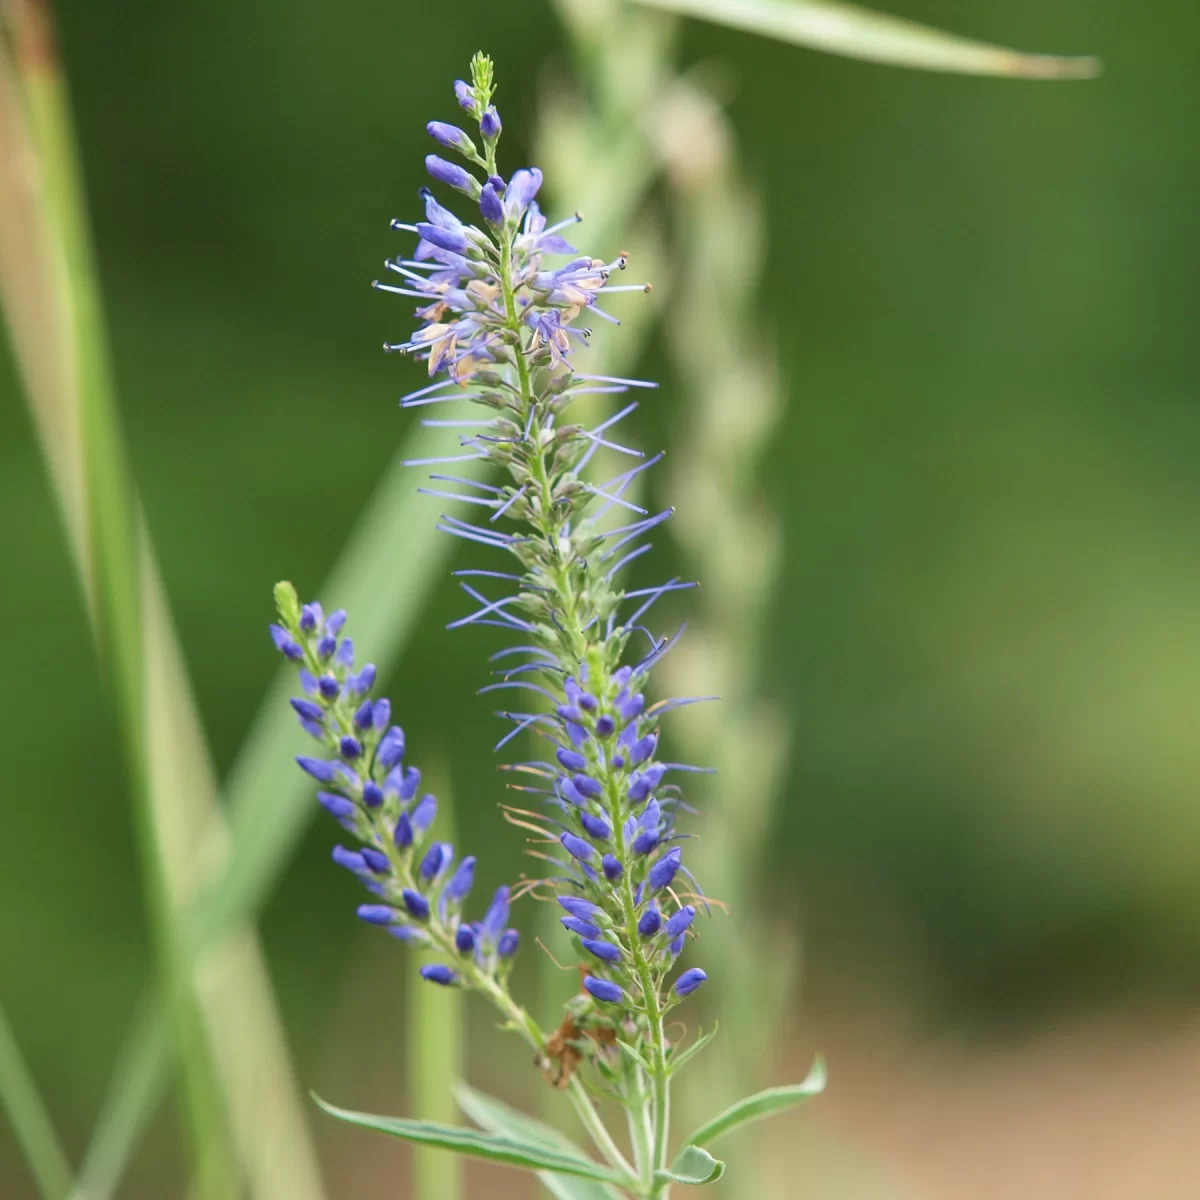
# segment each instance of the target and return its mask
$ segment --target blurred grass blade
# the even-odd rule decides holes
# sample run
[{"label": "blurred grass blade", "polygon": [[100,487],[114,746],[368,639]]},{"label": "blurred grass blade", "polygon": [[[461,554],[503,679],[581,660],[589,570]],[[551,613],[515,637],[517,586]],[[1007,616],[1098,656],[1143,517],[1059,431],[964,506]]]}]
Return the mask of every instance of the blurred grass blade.
[{"label": "blurred grass blade", "polygon": [[66,1200],[70,1193],[72,1174],[68,1160],[2,1009],[0,1009],[0,1102],[7,1113],[14,1134],[44,1200]]},{"label": "blurred grass blade", "polygon": [[[0,286],[23,382],[67,525],[96,640],[117,708],[133,795],[147,901],[181,1065],[198,1195],[223,1199],[240,1190],[238,1157],[232,1146],[219,1076],[235,1065],[248,1071],[251,1060],[213,1062],[211,1032],[226,1028],[222,1013],[198,1011],[190,952],[181,937],[180,911],[197,880],[196,840],[219,816],[215,785],[175,635],[122,445],[83,197],[75,155],[66,91],[45,7],[18,0],[11,7],[16,74],[4,59],[3,129],[6,167],[0,215]],[[321,1193],[299,1103],[288,1095],[291,1078],[266,1052],[282,1045],[269,991],[258,1017],[269,1022],[253,1040],[256,1096],[269,1102],[287,1136],[280,1141],[245,1130],[242,1154],[250,1166],[256,1195],[319,1198]],[[161,1090],[152,1056],[134,1058],[125,1095],[155,1099]],[[268,986],[261,962],[244,971],[236,991],[262,996]],[[296,1163],[287,1193],[273,1189],[279,1166],[271,1156]],[[110,1127],[116,1133],[139,1126],[131,1107],[112,1110],[122,1119]],[[106,1151],[121,1139],[101,1142]]]},{"label": "blurred grass blade", "polygon": [[375,1115],[337,1108],[314,1095],[315,1102],[328,1114],[340,1120],[418,1144],[433,1146],[467,1156],[534,1171],[545,1170],[619,1184],[630,1182],[613,1170],[585,1157],[578,1151],[567,1152],[542,1143],[451,1125]]},{"label": "blurred grass blade", "polygon": [[678,15],[689,16],[833,54],[902,67],[964,74],[1050,80],[1092,78],[1100,72],[1097,58],[1028,54],[950,34],[916,23],[854,6],[813,0],[635,0],[641,4]]},{"label": "blurred grass blade", "polygon": [[[406,971],[407,987],[405,1050],[409,1106],[415,1117],[450,1124],[457,1118],[450,1081],[460,1078],[463,1071],[465,1028],[465,995],[460,989],[432,986],[412,967]],[[462,1163],[458,1156],[442,1154],[428,1147],[413,1147],[412,1200],[458,1200],[463,1190]],[[453,797],[445,765],[426,755],[428,789],[438,796],[439,838],[453,844],[457,842]]]},{"label": "blurred grass blade", "polygon": [[104,1200],[115,1192],[133,1148],[163,1096],[167,1084],[168,1036],[162,1011],[155,995],[149,992],[141,1002],[117,1062],[107,1094],[81,1166],[71,1200]]},{"label": "blurred grass blade", "polygon": [[807,1101],[823,1091],[828,1080],[824,1060],[818,1056],[805,1080],[799,1084],[768,1089],[741,1100],[697,1129],[687,1140],[687,1145],[697,1147],[708,1144],[735,1128],[787,1110]]},{"label": "blurred grass blade", "polygon": [[[485,1130],[556,1149],[568,1149],[579,1154],[578,1149],[559,1131],[464,1083],[458,1083],[453,1092],[463,1113]],[[599,1181],[565,1176],[547,1172],[538,1172],[538,1179],[557,1200],[619,1200],[619,1194],[608,1185]]]}]

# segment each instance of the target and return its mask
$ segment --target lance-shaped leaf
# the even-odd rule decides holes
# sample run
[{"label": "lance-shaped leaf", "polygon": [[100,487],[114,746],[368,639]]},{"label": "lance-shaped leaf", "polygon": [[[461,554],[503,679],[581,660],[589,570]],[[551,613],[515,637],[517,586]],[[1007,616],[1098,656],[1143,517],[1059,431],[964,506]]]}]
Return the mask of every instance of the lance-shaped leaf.
[{"label": "lance-shaped leaf", "polygon": [[[582,1152],[561,1132],[464,1083],[455,1086],[454,1095],[461,1109],[468,1117],[485,1130],[582,1156]],[[538,1179],[557,1200],[619,1200],[619,1194],[606,1184],[596,1180],[565,1176],[549,1172],[538,1172]]]},{"label": "lance-shaped leaf", "polygon": [[694,1042],[684,1049],[677,1051],[673,1050],[668,1061],[668,1073],[673,1076],[710,1042],[718,1031],[718,1025],[714,1022],[714,1028],[707,1033],[699,1032]]},{"label": "lance-shaped leaf", "polygon": [[811,0],[637,0],[642,4],[676,14],[690,16],[838,55],[904,67],[963,74],[1048,79],[1081,79],[1095,76],[1101,68],[1097,58],[1028,54],[954,35],[912,22],[849,5]]},{"label": "lance-shaped leaf", "polygon": [[771,1088],[742,1099],[700,1127],[687,1139],[688,1145],[696,1147],[707,1144],[735,1128],[797,1106],[823,1091],[828,1080],[824,1060],[818,1056],[804,1081],[795,1085]]},{"label": "lance-shaped leaf", "polygon": [[669,1170],[656,1172],[655,1179],[657,1184],[672,1183],[691,1185],[701,1185],[715,1182],[723,1176],[725,1169],[725,1163],[715,1158],[698,1146],[689,1144],[683,1148]]},{"label": "lance-shaped leaf", "polygon": [[328,1114],[346,1122],[387,1134],[418,1144],[436,1147],[476,1158],[534,1171],[547,1171],[626,1186],[634,1181],[575,1152],[569,1152],[530,1140],[426,1121],[389,1117],[346,1110],[329,1104],[314,1095],[314,1100]]}]

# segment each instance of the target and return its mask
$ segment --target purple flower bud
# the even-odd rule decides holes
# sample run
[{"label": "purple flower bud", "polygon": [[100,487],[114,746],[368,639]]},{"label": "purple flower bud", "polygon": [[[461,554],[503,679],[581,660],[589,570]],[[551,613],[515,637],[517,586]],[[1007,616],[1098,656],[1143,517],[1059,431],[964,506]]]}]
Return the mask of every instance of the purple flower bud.
[{"label": "purple flower bud", "polygon": [[360,731],[365,730],[372,725],[373,715],[373,707],[372,702],[368,700],[363,703],[355,712],[353,716],[353,723]]},{"label": "purple flower bud", "polygon": [[596,798],[602,795],[604,789],[596,780],[589,776],[582,774],[576,774],[572,781],[579,792],[587,798]]},{"label": "purple flower bud", "polygon": [[645,702],[644,694],[638,693],[618,701],[617,708],[622,720],[627,723],[640,715],[644,708]]},{"label": "purple flower bud", "polygon": [[421,776],[419,769],[412,767],[407,767],[404,772],[398,789],[400,799],[405,802],[409,801],[415,796],[420,784]]},{"label": "purple flower bud", "polygon": [[384,697],[374,702],[373,713],[373,726],[376,731],[382,730],[387,726],[390,719],[391,709],[391,705],[389,700]]},{"label": "purple flower bud", "polygon": [[428,936],[424,931],[409,925],[392,925],[387,930],[389,935],[408,944],[424,945],[428,943]]},{"label": "purple flower bud", "polygon": [[[425,160],[427,172],[436,180],[461,191],[469,193],[479,186],[474,177],[462,167],[434,155],[428,155]],[[425,240],[437,242],[425,235],[422,226],[418,226],[418,231]]]},{"label": "purple flower bud", "polygon": [[423,979],[441,986],[451,986],[457,981],[457,975],[451,968],[443,964],[429,964],[421,967],[419,973]]},{"label": "purple flower bud", "polygon": [[588,736],[587,730],[581,725],[571,722],[566,722],[565,726],[570,742],[577,748],[581,747],[586,743]]},{"label": "purple flower bud", "polygon": [[595,956],[603,961],[610,963],[619,962],[622,956],[620,948],[615,944],[602,940],[588,938],[582,940],[582,946]]},{"label": "purple flower bud", "polygon": [[453,858],[453,847],[448,843],[434,843],[426,853],[420,865],[419,874],[422,880],[430,882],[436,879],[450,864]]},{"label": "purple flower bud", "polygon": [[602,911],[598,905],[581,897],[558,895],[557,900],[561,907],[574,917],[585,920]]},{"label": "purple flower bud", "polygon": [[394,844],[401,850],[407,849],[413,844],[414,833],[409,815],[403,812],[397,820],[394,832]]},{"label": "purple flower bud", "polygon": [[364,861],[369,869],[378,874],[385,874],[390,872],[390,862],[386,855],[372,847],[364,847],[359,851]]},{"label": "purple flower bud", "polygon": [[665,928],[666,935],[669,940],[673,941],[683,934],[693,922],[696,911],[693,905],[687,905],[676,912],[668,921]]},{"label": "purple flower bud", "polygon": [[480,131],[483,137],[490,141],[498,137],[503,127],[496,107],[492,105],[486,109],[480,121]]},{"label": "purple flower bud", "polygon": [[611,828],[608,822],[602,818],[584,811],[579,814],[581,824],[589,836],[597,840],[604,841],[609,839],[611,835]]},{"label": "purple flower bud", "polygon": [[470,140],[464,131],[453,125],[437,121],[430,121],[427,125],[427,131],[432,138],[447,147],[455,149],[470,147]]},{"label": "purple flower bud", "polygon": [[458,902],[463,900],[469,895],[474,883],[476,864],[477,859],[473,856],[467,856],[462,861],[443,892],[443,900],[447,902]]},{"label": "purple flower bud", "polygon": [[495,226],[500,227],[504,224],[504,206],[493,185],[489,182],[482,190],[480,197],[480,208],[482,216],[490,223]]},{"label": "purple flower bud", "polygon": [[506,189],[506,185],[502,176],[496,174],[488,175],[488,183],[490,183],[498,195],[503,196]]},{"label": "purple flower bud", "polygon": [[576,934],[582,938],[595,938],[599,936],[601,931],[598,927],[588,922],[575,917],[567,916],[560,919],[560,923],[569,931]]},{"label": "purple flower bud", "polygon": [[401,895],[406,909],[413,918],[419,920],[425,920],[429,917],[430,909],[428,900],[421,894],[411,889],[403,889]]},{"label": "purple flower bud", "polygon": [[427,794],[421,798],[412,814],[412,824],[414,831],[423,833],[431,826],[436,816],[437,808],[436,798],[431,794]]},{"label": "purple flower bud", "polygon": [[369,808],[377,808],[382,804],[384,797],[383,791],[378,784],[373,781],[368,781],[364,784],[363,791],[363,802]]},{"label": "purple flower bud", "polygon": [[327,634],[318,641],[316,649],[318,657],[324,661],[334,654],[337,644],[335,637]]},{"label": "purple flower bud", "polygon": [[344,820],[354,816],[357,808],[352,801],[340,795],[320,790],[317,795],[318,801],[330,814],[339,820]]},{"label": "purple flower bud", "polygon": [[657,832],[649,832],[643,831],[634,839],[631,849],[636,855],[644,856],[650,853],[659,843],[659,838]]},{"label": "purple flower bud", "polygon": [[565,721],[580,723],[583,719],[582,712],[577,707],[567,704],[557,706],[556,711],[557,715]]},{"label": "purple flower bud", "polygon": [[332,613],[327,620],[325,625],[326,633],[336,638],[340,633],[346,622],[347,618],[347,614],[346,610],[340,609]]},{"label": "purple flower bud", "polygon": [[377,675],[377,670],[374,664],[367,663],[357,675],[353,676],[347,681],[350,688],[356,695],[361,695],[369,691],[374,685]]},{"label": "purple flower bud", "polygon": [[576,806],[583,806],[586,802],[583,796],[579,792],[571,780],[564,778],[560,780],[560,790],[564,798]]},{"label": "purple flower bud", "polygon": [[497,942],[497,953],[500,958],[504,959],[513,957],[518,950],[520,938],[519,931],[515,929],[507,929]]},{"label": "purple flower bud", "polygon": [[357,874],[366,870],[365,861],[360,853],[351,851],[339,845],[334,847],[331,856],[334,863],[347,869]]},{"label": "purple flower bud", "polygon": [[629,755],[630,766],[637,766],[644,762],[652,756],[656,748],[658,740],[658,734],[656,730],[642,738],[631,747]]},{"label": "purple flower bud", "polygon": [[310,672],[305,669],[301,669],[298,674],[300,684],[307,695],[311,696],[316,694],[318,690],[317,680]]},{"label": "purple flower bud", "polygon": [[459,104],[466,111],[472,113],[476,112],[476,101],[474,91],[471,85],[462,80],[456,80],[454,84],[455,93]]},{"label": "purple flower bud", "polygon": [[594,851],[592,846],[581,838],[569,832],[564,832],[560,838],[561,843],[571,856],[583,862],[589,862],[594,856]]},{"label": "purple flower bud", "polygon": [[295,760],[300,767],[311,776],[322,783],[332,783],[336,777],[335,767],[333,763],[304,756],[298,756]]},{"label": "purple flower bud", "polygon": [[690,968],[679,976],[674,986],[674,990],[678,996],[685,997],[697,990],[707,979],[706,972],[700,968]]},{"label": "purple flower bud", "polygon": [[302,721],[319,724],[324,719],[324,711],[320,706],[309,700],[293,698],[289,702]]},{"label": "purple flower bud", "polygon": [[674,847],[651,867],[647,877],[647,882],[652,890],[658,890],[669,886],[680,866],[681,858],[681,851],[680,847]]},{"label": "purple flower bud", "polygon": [[482,932],[486,939],[494,942],[507,925],[510,907],[510,892],[508,886],[501,886],[496,892],[482,922]]},{"label": "purple flower bud", "polygon": [[404,731],[398,726],[392,726],[381,740],[377,749],[375,760],[377,765],[384,771],[389,771],[402,760],[406,748]]},{"label": "purple flower bud", "polygon": [[577,702],[580,708],[589,713],[594,712],[597,707],[598,703],[595,697],[589,693],[581,691],[578,696]]},{"label": "purple flower bud", "polygon": [[662,763],[652,763],[642,774],[631,777],[628,793],[629,800],[633,804],[640,804],[656,789],[665,774],[666,768]]},{"label": "purple flower bud", "polygon": [[395,913],[391,907],[384,905],[363,904],[357,908],[357,916],[365,922],[377,925],[390,925],[394,919]]},{"label": "purple flower bud", "polygon": [[614,883],[622,877],[623,873],[623,867],[619,860],[612,854],[604,854],[602,861],[602,866],[605,877],[608,881]]},{"label": "purple flower bud", "polygon": [[322,675],[318,681],[318,688],[322,696],[328,700],[332,700],[337,698],[340,692],[340,685],[337,679],[331,674],[326,673]]},{"label": "purple flower bud", "polygon": [[362,752],[362,745],[354,736],[346,735],[341,738],[339,742],[339,750],[343,758],[350,760],[354,760],[361,756]]},{"label": "purple flower bud", "polygon": [[596,999],[607,1003],[620,1003],[624,997],[622,990],[617,984],[590,975],[585,977],[583,982],[586,990]]},{"label": "purple flower bud", "polygon": [[347,668],[353,667],[354,657],[354,648],[352,639],[346,638],[341,643],[338,648],[336,656],[336,661]]},{"label": "purple flower bud", "polygon": [[315,602],[302,606],[299,623],[302,632],[310,633],[317,629],[323,620],[323,612],[319,603]]},{"label": "purple flower bud", "polygon": [[682,952],[686,940],[685,935],[681,935],[671,943],[669,947],[672,957],[677,957]]},{"label": "purple flower bud", "polygon": [[638,932],[642,938],[649,938],[655,935],[661,927],[661,915],[656,905],[651,903],[638,921]]},{"label": "purple flower bud", "polygon": [[460,925],[455,934],[455,945],[460,953],[467,954],[474,950],[476,940],[476,936],[472,927],[468,925]]},{"label": "purple flower bud", "polygon": [[508,218],[515,221],[522,216],[530,203],[535,197],[542,183],[542,172],[536,168],[517,170],[509,183],[505,197],[505,207]]},{"label": "purple flower bud", "polygon": [[455,230],[444,229],[438,226],[426,223],[418,223],[417,230],[421,238],[431,244],[449,252],[457,254],[465,254],[469,248],[469,244],[465,236]]},{"label": "purple flower bud", "polygon": [[615,730],[615,723],[612,717],[607,714],[603,714],[596,718],[595,726],[595,730],[598,737],[603,738],[609,738]]},{"label": "purple flower bud", "polygon": [[277,650],[290,660],[295,661],[302,661],[304,656],[302,648],[287,630],[277,624],[271,624],[269,628],[272,638]]},{"label": "purple flower bud", "polygon": [[556,751],[556,757],[564,769],[576,772],[585,770],[588,762],[584,756],[574,751],[559,746]]}]

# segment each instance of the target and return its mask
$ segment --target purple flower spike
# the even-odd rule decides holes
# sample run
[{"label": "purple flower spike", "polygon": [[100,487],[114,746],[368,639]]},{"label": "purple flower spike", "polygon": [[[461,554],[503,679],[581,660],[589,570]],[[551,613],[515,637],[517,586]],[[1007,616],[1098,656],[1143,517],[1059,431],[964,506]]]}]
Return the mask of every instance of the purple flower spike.
[{"label": "purple flower spike", "polygon": [[700,968],[690,968],[679,976],[674,986],[674,990],[679,997],[685,997],[696,991],[707,979],[707,973]]},{"label": "purple flower spike", "polygon": [[620,1003],[624,998],[624,994],[621,988],[615,983],[592,976],[586,976],[583,981],[585,989],[597,1000],[607,1003]]}]

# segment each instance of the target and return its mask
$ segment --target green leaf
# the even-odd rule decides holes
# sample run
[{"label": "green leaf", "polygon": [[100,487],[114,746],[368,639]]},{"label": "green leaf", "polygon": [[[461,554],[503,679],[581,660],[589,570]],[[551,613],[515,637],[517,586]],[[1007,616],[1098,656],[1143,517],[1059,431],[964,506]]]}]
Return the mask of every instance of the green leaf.
[{"label": "green leaf", "polygon": [[634,1182],[616,1172],[578,1154],[557,1149],[543,1143],[432,1122],[389,1117],[346,1110],[331,1105],[314,1095],[314,1100],[328,1114],[346,1122],[401,1138],[416,1144],[433,1146],[469,1156],[534,1171],[550,1170],[556,1173],[624,1185]]},{"label": "green leaf", "polygon": [[617,1044],[620,1050],[622,1051],[649,1074],[653,1075],[653,1069],[642,1054],[634,1047],[630,1044],[618,1040]]},{"label": "green leaf", "polygon": [[656,1182],[670,1182],[688,1185],[702,1185],[715,1182],[721,1178],[725,1171],[725,1163],[714,1158],[708,1152],[697,1146],[688,1144],[681,1150],[670,1170],[656,1172]]},{"label": "green leaf", "polygon": [[689,1145],[698,1147],[709,1143],[737,1127],[784,1111],[806,1101],[824,1090],[828,1078],[823,1059],[818,1056],[805,1080],[799,1084],[768,1089],[741,1100],[699,1128],[687,1139]]},{"label": "green leaf", "polygon": [[673,1076],[710,1042],[718,1031],[718,1025],[714,1022],[714,1027],[706,1034],[700,1032],[694,1042],[684,1050],[672,1055],[668,1062],[668,1073]]},{"label": "green leaf", "polygon": [[1066,57],[1024,53],[953,35],[913,22],[849,5],[815,0],[637,0],[644,5],[680,15],[690,16],[833,54],[909,68],[977,75],[1019,77],[1034,79],[1081,79],[1094,77],[1100,70],[1099,61],[1092,57]]},{"label": "green leaf", "polygon": [[[493,1133],[502,1134],[549,1148],[583,1156],[583,1152],[560,1131],[464,1083],[459,1083],[453,1091],[462,1111],[482,1128]],[[606,1184],[595,1180],[544,1172],[538,1172],[539,1181],[559,1200],[619,1200],[619,1194]]]}]

